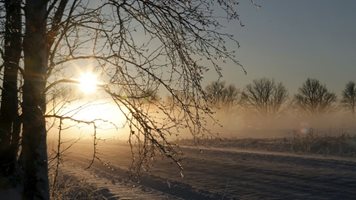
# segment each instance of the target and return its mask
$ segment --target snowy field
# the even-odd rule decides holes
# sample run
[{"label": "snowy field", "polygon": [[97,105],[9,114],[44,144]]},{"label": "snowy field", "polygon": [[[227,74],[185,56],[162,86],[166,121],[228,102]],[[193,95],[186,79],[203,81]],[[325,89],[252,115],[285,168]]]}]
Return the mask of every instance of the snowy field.
[{"label": "snowy field", "polygon": [[74,146],[66,156],[61,171],[65,175],[73,177],[81,183],[88,184],[101,194],[103,199],[356,199],[356,159],[320,156],[310,156],[285,153],[275,153],[264,151],[243,150],[235,148],[199,148],[188,146],[183,147],[184,157],[183,163],[184,169],[184,178],[182,178],[176,166],[163,158],[158,158],[154,160],[150,171],[143,174],[138,182],[130,179],[128,171],[131,161],[129,146],[121,143],[100,143],[99,148],[100,156],[103,162],[96,161],[90,169],[85,169],[89,164],[91,145],[82,143]]}]

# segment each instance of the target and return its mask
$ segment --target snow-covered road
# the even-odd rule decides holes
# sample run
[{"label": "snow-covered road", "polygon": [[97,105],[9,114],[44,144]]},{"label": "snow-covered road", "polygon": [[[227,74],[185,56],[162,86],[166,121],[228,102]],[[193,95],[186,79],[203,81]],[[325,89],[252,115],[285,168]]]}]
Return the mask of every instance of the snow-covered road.
[{"label": "snow-covered road", "polygon": [[149,173],[143,174],[139,183],[129,181],[128,168],[130,161],[130,151],[127,145],[106,144],[99,147],[102,159],[106,164],[97,161],[89,170],[83,170],[89,165],[89,147],[84,145],[80,146],[69,154],[63,168],[64,172],[88,181],[104,191],[107,198],[118,199],[356,199],[356,162],[351,159],[343,159],[286,154],[255,152],[243,150],[237,150],[211,149],[207,148],[201,149],[186,147],[182,149],[185,154],[183,164],[185,177],[181,178],[179,171],[172,163],[164,159],[156,159]]}]

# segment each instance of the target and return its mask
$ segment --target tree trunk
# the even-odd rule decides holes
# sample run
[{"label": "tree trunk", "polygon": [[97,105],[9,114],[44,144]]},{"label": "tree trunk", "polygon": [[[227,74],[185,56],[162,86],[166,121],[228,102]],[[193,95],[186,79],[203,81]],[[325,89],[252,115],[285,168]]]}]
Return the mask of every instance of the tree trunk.
[{"label": "tree trunk", "polygon": [[46,22],[47,0],[26,0],[25,11],[26,27],[24,41],[24,61],[25,65],[23,95],[23,103],[22,107],[23,113],[23,131],[22,156],[24,172],[24,199],[49,199],[48,172],[46,140],[46,131],[44,115],[46,106],[45,103],[45,96],[44,92],[45,86],[45,77],[48,64],[47,58],[46,27]]},{"label": "tree trunk", "polygon": [[15,166],[17,159],[20,125],[18,115],[18,104],[17,77],[20,57],[22,49],[21,47],[22,43],[21,30],[21,0],[6,0],[5,3],[6,15],[5,30],[4,53],[3,59],[4,61],[4,72],[3,87],[1,99],[0,118],[0,170],[2,175],[9,176],[14,172]]}]

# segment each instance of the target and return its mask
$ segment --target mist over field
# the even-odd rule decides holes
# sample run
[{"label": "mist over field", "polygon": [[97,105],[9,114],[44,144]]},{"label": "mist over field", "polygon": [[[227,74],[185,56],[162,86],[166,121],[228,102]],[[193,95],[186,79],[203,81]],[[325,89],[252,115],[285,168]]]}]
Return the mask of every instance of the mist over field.
[{"label": "mist over field", "polygon": [[[237,107],[229,107],[215,108],[215,112],[211,117],[205,116],[207,130],[204,134],[203,138],[216,138],[231,139],[254,138],[277,138],[292,137],[297,135],[304,136],[311,132],[320,136],[338,136],[343,134],[352,135],[356,135],[356,118],[352,114],[341,109],[332,111],[325,113],[312,115],[301,112],[296,109],[290,109],[286,108],[280,113],[276,115],[263,115],[235,106]],[[103,139],[112,139],[116,140],[127,141],[130,131],[123,114],[114,111],[115,107],[107,103],[103,103],[100,107],[96,104],[87,108],[75,115],[78,119],[90,121],[98,117],[91,114],[99,112],[101,117],[104,121],[98,123],[97,137]],[[69,120],[65,123],[66,129],[62,131],[62,137],[70,139],[78,138],[87,139],[92,138],[94,130],[92,126],[82,123],[72,122]],[[192,135],[188,129],[181,128],[168,138],[171,140],[188,139],[192,139]],[[56,139],[58,132],[58,121],[56,121],[49,131],[48,139]],[[153,112],[152,116],[155,116],[157,121],[164,121],[160,115]],[[47,121],[49,124],[54,122]],[[107,113],[115,113],[115,115],[111,114]]]},{"label": "mist over field", "polygon": [[295,134],[305,135],[312,130],[316,133],[322,135],[336,136],[343,134],[349,134],[353,135],[356,134],[356,119],[352,114],[342,111],[338,111],[312,116],[299,113],[294,110],[290,111],[286,110],[282,113],[276,116],[264,116],[256,115],[247,111],[241,111],[232,109],[228,110],[217,110],[215,117],[222,126],[217,125],[213,126],[210,126],[212,131],[220,133],[220,136],[224,138],[264,138],[287,137],[291,137]]}]

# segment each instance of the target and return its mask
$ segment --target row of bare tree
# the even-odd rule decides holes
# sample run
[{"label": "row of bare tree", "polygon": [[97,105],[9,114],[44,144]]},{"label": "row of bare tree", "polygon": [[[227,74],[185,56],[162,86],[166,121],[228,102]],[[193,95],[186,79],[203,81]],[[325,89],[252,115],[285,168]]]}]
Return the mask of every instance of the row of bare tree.
[{"label": "row of bare tree", "polygon": [[[280,113],[284,107],[288,106],[302,110],[306,113],[311,114],[319,114],[331,111],[336,108],[337,98],[336,94],[328,90],[325,84],[320,83],[320,81],[316,79],[312,79],[308,78],[298,90],[298,92],[288,102],[289,95],[285,86],[280,82],[276,82],[272,79],[263,78],[254,80],[251,84],[246,85],[244,89],[240,91],[233,85],[226,85],[225,82],[214,81],[207,86],[205,90],[209,98],[212,105],[218,107],[224,107],[239,106],[244,109],[248,109],[264,115],[272,115]],[[356,87],[355,82],[351,81],[346,84],[341,96],[340,105],[348,111],[355,115],[356,99]]]}]

